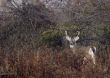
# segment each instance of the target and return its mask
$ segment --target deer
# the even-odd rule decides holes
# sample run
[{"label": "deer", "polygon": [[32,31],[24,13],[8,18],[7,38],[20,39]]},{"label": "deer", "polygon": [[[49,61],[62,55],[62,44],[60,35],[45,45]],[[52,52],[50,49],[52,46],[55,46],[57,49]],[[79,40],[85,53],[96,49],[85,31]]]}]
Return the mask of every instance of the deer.
[{"label": "deer", "polygon": [[80,39],[79,34],[80,36],[80,31],[77,31],[77,35],[75,37],[71,37],[69,36],[67,31],[65,31],[65,38],[69,43],[70,50],[71,48],[74,54],[79,54],[77,53],[85,55],[84,56],[83,61],[84,59],[83,63],[83,65],[86,60],[87,62],[87,59],[91,59],[93,64],[96,64],[95,58],[95,54],[93,53],[96,53],[96,47],[94,46],[88,46],[86,47],[82,46],[78,47],[76,43],[78,43],[76,42]]}]

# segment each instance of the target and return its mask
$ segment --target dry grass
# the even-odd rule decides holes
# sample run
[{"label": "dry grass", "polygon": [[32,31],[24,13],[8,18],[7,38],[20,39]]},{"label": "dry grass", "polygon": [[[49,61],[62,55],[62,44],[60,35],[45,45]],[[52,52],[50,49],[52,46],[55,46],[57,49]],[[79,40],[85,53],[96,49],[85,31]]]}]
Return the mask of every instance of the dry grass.
[{"label": "dry grass", "polygon": [[99,52],[103,54],[102,56],[98,54],[96,60],[97,60],[97,64],[93,66],[93,65],[90,60],[84,64],[83,63],[83,59],[82,61],[83,56],[78,55],[74,55],[72,51],[69,49],[68,48],[63,50],[55,50],[53,51],[52,49],[45,47],[41,47],[37,50],[25,49],[13,49],[12,52],[8,53],[7,53],[1,49],[0,52],[0,78],[110,78],[110,59],[109,54],[106,55],[106,53],[109,53],[110,52],[110,48],[106,48],[108,49],[103,51],[105,51],[105,54],[103,52]]}]

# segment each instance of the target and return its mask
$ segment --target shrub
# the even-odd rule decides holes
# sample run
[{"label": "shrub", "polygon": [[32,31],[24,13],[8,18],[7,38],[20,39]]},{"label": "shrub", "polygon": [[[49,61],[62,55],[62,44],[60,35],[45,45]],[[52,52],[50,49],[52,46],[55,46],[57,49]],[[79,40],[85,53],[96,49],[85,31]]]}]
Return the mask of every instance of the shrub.
[{"label": "shrub", "polygon": [[43,43],[49,46],[53,47],[62,46],[63,45],[62,42],[63,39],[62,32],[61,32],[57,30],[54,30],[50,29],[48,30],[43,32],[42,35],[41,39]]}]

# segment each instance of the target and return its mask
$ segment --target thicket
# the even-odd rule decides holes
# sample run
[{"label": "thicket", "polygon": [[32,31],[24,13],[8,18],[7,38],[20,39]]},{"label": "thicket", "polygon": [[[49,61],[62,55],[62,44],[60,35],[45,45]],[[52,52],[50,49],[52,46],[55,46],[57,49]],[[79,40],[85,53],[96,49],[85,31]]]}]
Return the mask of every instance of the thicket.
[{"label": "thicket", "polygon": [[[55,21],[53,15],[54,15],[54,11],[47,8],[41,3],[40,3],[36,5],[24,3],[23,2],[22,6],[16,7],[14,7],[14,5],[10,7],[6,7],[10,10],[7,13],[7,11],[2,13],[1,15],[0,26],[0,41],[1,47],[21,47],[25,46],[33,48],[35,48],[42,45],[48,45],[54,47],[58,46],[62,47],[64,44],[64,35],[65,37],[64,31],[67,30],[68,30],[70,36],[74,36],[76,35],[76,31],[81,31],[79,43],[82,45],[91,45],[98,44],[109,45],[110,43],[110,35],[109,37],[110,31],[109,21],[105,20],[102,19],[104,18],[108,19],[110,18],[103,15],[105,15],[105,14],[101,12],[105,12],[107,16],[108,16],[109,7],[108,7],[109,2],[107,4],[105,0],[105,2],[108,6],[105,5],[104,5],[103,1],[101,2],[95,2],[97,3],[91,2],[86,2],[85,4],[81,3],[81,5],[77,6],[78,7],[70,5],[70,7],[69,8],[65,7],[64,12],[65,13],[70,12],[71,17],[71,21],[62,23],[62,24]],[[99,3],[104,6],[98,6]],[[74,8],[74,7],[78,9],[77,10],[75,9]],[[101,16],[100,17],[100,18],[97,17]],[[83,6],[82,8],[80,7]],[[76,14],[78,13],[79,15]],[[92,6],[89,6],[90,5]],[[67,10],[68,9],[70,10]],[[68,17],[68,14],[67,15]],[[98,20],[99,19],[101,20]]]},{"label": "thicket", "polygon": [[39,46],[39,40],[41,35],[40,35],[43,31],[47,30],[50,26],[50,25],[54,25],[54,23],[52,22],[50,17],[51,15],[50,11],[46,8],[45,7],[43,4],[34,5],[30,4],[23,4],[22,7],[16,7],[18,8],[12,7],[8,7],[9,11],[7,12],[4,11],[2,15],[1,13],[1,18],[0,22],[1,20],[0,31],[0,41],[1,47],[12,47],[10,48],[17,47],[21,47],[25,46],[34,47],[32,48],[37,47],[38,44]]},{"label": "thicket", "polygon": [[[73,6],[68,4],[69,7],[64,7],[63,10],[66,15],[69,19],[68,23],[63,21],[60,23],[61,19],[59,15],[55,15],[54,11],[51,9],[46,8],[46,6],[41,3],[40,3],[36,5],[24,3],[20,6],[18,7],[14,7],[14,5],[10,7],[7,7],[8,10],[0,13],[0,73],[5,73],[6,78],[8,74],[8,77],[12,71],[12,75],[10,77],[13,75],[13,78],[29,78],[27,77],[34,78],[74,78],[72,77],[79,78],[83,77],[86,78],[105,78],[103,77],[109,78],[110,76],[110,44],[110,26],[109,18],[110,20],[109,13],[110,12],[109,5],[110,3],[105,0],[90,0],[91,2],[83,4],[83,1],[80,6],[79,4],[78,6]],[[65,44],[65,36],[64,31],[67,30],[69,35],[73,38],[76,34],[77,35],[76,31],[80,31],[81,32],[79,41],[77,43],[78,47],[79,45],[83,46],[94,45],[97,47],[96,59],[97,63],[95,67],[91,69],[91,66],[90,61],[85,67],[82,63],[82,57],[80,56],[76,57],[68,47],[68,44]],[[73,0],[69,0],[71,4]],[[59,16],[59,20],[56,21],[56,17],[58,19]],[[102,2],[97,2],[97,1],[101,1]],[[67,14],[70,13],[70,15]]]}]

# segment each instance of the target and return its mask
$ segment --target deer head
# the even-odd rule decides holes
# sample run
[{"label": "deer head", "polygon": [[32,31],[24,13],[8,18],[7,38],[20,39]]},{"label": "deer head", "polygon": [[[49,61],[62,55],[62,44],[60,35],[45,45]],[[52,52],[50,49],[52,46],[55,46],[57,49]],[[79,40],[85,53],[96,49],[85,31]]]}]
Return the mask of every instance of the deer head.
[{"label": "deer head", "polygon": [[77,33],[78,33],[77,36],[73,37],[73,38],[68,35],[67,31],[65,31],[66,39],[69,43],[70,47],[70,48],[74,48],[76,44],[76,43],[79,39],[79,36],[80,32],[78,30]]}]

